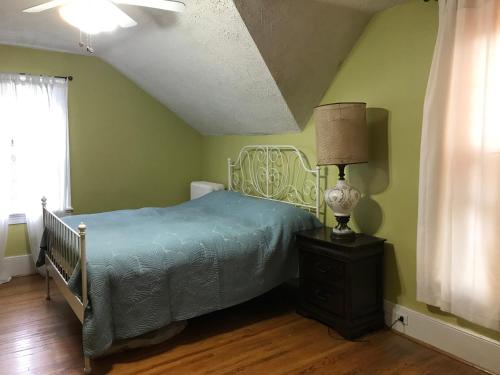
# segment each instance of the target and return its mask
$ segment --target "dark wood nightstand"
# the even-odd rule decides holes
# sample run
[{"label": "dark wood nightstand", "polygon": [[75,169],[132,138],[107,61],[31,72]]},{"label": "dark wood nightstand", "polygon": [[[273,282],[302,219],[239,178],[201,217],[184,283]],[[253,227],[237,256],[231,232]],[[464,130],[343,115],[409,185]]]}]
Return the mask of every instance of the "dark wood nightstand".
[{"label": "dark wood nightstand", "polygon": [[300,279],[298,313],[307,317],[313,318],[330,326],[347,339],[354,339],[370,331],[384,326],[383,298],[383,281],[382,277],[383,265],[384,239],[374,237],[362,234],[357,234],[354,240],[334,240],[330,238],[331,228],[326,227],[297,233],[297,243],[299,251],[300,267]]}]

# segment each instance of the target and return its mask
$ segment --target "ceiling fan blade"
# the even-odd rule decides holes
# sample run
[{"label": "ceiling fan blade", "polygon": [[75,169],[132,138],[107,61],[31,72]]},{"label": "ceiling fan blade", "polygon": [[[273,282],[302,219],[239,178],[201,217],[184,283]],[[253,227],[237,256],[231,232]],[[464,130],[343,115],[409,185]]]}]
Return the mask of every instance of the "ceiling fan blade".
[{"label": "ceiling fan blade", "polygon": [[185,5],[183,2],[174,0],[112,0],[115,4],[131,5],[158,9],[177,12],[183,12],[185,9]]},{"label": "ceiling fan blade", "polygon": [[137,25],[137,22],[134,20],[118,7],[113,4],[109,4],[114,8],[115,8],[116,15],[118,16],[117,21],[119,26],[123,28],[125,28],[132,27]]},{"label": "ceiling fan blade", "polygon": [[52,9],[70,2],[73,0],[53,0],[48,2],[23,10],[23,12],[30,13],[35,13],[44,11]]}]

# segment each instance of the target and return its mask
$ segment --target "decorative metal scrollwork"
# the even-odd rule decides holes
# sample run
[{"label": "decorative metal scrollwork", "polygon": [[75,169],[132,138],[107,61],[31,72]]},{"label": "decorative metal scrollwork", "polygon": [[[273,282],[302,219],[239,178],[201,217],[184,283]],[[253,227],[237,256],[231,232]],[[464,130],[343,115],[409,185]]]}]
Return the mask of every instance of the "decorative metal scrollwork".
[{"label": "decorative metal scrollwork", "polygon": [[269,145],[250,145],[242,148],[237,159],[234,163],[229,158],[228,163],[229,190],[237,191],[249,196],[285,202],[304,208],[314,213],[319,217],[321,213],[322,198],[320,182],[322,178],[319,167],[312,169],[303,153],[293,146]]}]

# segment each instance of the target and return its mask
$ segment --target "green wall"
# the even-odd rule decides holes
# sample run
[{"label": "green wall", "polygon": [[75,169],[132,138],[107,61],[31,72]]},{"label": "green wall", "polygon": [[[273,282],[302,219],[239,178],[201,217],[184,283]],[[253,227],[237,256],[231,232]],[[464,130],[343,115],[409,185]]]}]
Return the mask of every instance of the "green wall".
[{"label": "green wall", "polygon": [[[69,121],[72,193],[72,203],[76,213],[93,212],[147,206],[162,206],[181,202],[189,198],[189,182],[200,178],[201,136],[169,110],[105,62],[93,57],[7,46],[0,45],[0,72],[27,72],[35,74],[60,75],[73,75],[74,79],[69,85]],[[27,254],[27,244],[24,224],[10,226],[6,256]]]},{"label": "green wall", "polygon": [[9,226],[7,243],[5,256],[14,256],[25,255],[29,253],[29,241],[27,233],[26,226],[19,224]]},{"label": "green wall", "polygon": [[[322,103],[341,101],[365,101],[368,105],[368,120],[371,136],[371,162],[365,165],[352,167],[350,175],[352,183],[363,191],[364,196],[353,216],[357,227],[366,233],[374,234],[387,239],[385,271],[385,299],[474,330],[499,340],[500,334],[477,326],[427,307],[416,301],[416,241],[419,153],[423,103],[436,35],[438,19],[437,4],[415,0],[380,13],[374,17],[341,68],[324,97]],[[262,136],[212,136],[203,138],[203,179],[227,183],[226,161],[228,157],[236,158],[240,148],[247,144],[292,144],[305,152],[313,164],[315,160],[315,144],[314,125],[311,119],[301,134]],[[329,185],[334,185],[336,170],[329,169]],[[333,224],[332,215],[327,218],[328,224]]]}]

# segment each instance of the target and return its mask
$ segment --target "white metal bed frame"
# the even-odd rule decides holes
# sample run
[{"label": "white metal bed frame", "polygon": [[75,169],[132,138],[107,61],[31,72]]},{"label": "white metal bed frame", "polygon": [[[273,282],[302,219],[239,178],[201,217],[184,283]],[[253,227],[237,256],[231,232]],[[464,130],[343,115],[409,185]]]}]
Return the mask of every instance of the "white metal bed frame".
[{"label": "white metal bed frame", "polygon": [[[250,145],[242,148],[236,161],[228,160],[228,190],[240,192],[245,195],[259,198],[288,203],[305,209],[313,213],[318,217],[324,217],[321,201],[321,179],[326,179],[326,175],[322,176],[319,166],[314,169],[310,167],[304,154],[295,147],[287,145]],[[47,201],[45,196],[42,200],[43,222],[44,230],[48,231],[47,249],[45,254],[46,274],[46,299],[50,301],[50,275],[54,280],[56,285],[82,324],[84,320],[84,313],[88,303],[87,285],[86,226],[83,222],[78,227],[78,232],[69,227],[55,214],[47,209]],[[79,266],[81,270],[81,297],[75,296],[68,286],[71,275]],[[84,356],[84,373],[91,374],[91,362],[89,357]]]}]

